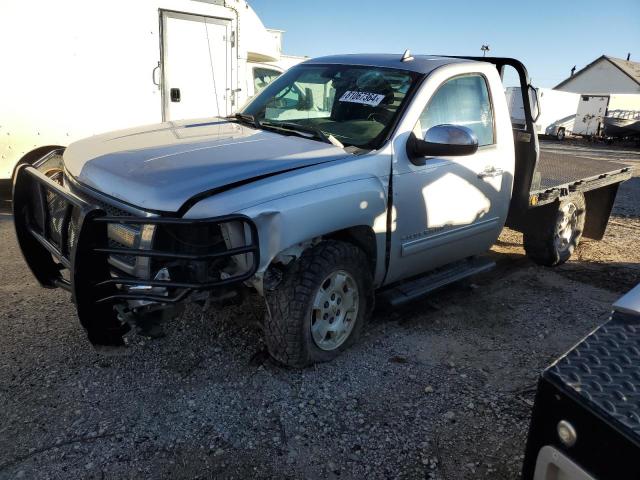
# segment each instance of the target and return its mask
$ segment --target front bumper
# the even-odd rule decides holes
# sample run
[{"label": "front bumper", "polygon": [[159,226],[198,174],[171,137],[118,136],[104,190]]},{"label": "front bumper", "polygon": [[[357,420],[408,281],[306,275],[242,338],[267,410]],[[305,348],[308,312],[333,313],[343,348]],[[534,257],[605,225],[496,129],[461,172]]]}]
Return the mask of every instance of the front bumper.
[{"label": "front bumper", "polygon": [[[185,300],[192,292],[212,290],[240,284],[253,276],[259,264],[259,251],[257,230],[253,222],[246,216],[236,215],[204,219],[189,219],[162,216],[150,217],[128,216],[112,216],[100,202],[84,198],[50,179],[32,166],[24,165],[17,170],[14,182],[13,201],[15,227],[18,241],[27,264],[41,285],[48,288],[59,287],[71,292],[81,322],[93,343],[107,345],[122,344],[122,335],[128,328],[118,317],[114,307],[134,301],[161,304],[172,304]],[[157,247],[155,241],[129,248],[114,244],[108,231],[118,225],[145,228],[187,231],[196,230],[207,232],[212,228],[218,229],[233,227],[244,231],[243,244],[234,246],[216,244],[215,249],[200,245],[197,249],[173,250]],[[168,276],[139,278],[114,267],[113,259],[124,257],[149,260],[158,268],[165,264],[179,265],[181,272],[195,270],[208,273],[195,277],[172,278]],[[242,258],[242,268],[228,273],[211,274],[213,267],[228,259]]]}]

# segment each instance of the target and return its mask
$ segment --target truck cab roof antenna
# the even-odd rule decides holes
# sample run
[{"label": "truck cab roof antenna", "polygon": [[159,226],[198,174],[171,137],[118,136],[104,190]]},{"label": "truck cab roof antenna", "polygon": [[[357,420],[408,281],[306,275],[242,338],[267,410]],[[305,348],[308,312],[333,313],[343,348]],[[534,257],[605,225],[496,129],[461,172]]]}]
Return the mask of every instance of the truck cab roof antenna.
[{"label": "truck cab roof antenna", "polygon": [[401,60],[402,62],[406,62],[413,61],[414,59],[414,58],[411,54],[410,50],[408,48],[404,53]]}]

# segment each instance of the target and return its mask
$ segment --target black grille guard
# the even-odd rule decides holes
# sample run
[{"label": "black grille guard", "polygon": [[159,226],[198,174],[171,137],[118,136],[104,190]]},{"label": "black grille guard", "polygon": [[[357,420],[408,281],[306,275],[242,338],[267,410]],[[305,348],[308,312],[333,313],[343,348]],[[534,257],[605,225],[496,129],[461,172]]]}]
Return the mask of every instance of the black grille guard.
[{"label": "black grille guard", "polygon": [[[125,300],[143,300],[170,304],[181,301],[194,291],[210,290],[243,282],[254,276],[259,264],[259,250],[257,228],[249,218],[243,215],[230,215],[204,219],[188,219],[173,217],[134,217],[108,216],[104,209],[74,194],[50,179],[30,165],[21,165],[15,174],[13,199],[14,221],[18,241],[27,264],[40,284],[47,288],[59,287],[71,292],[81,317],[84,310]],[[251,239],[245,246],[199,255],[164,251],[127,248],[109,248],[107,230],[108,224],[164,225],[186,225],[221,224],[240,221],[250,231]],[[205,261],[243,254],[252,254],[247,270],[239,274],[218,280],[198,283],[140,279],[127,276],[115,276],[108,263],[108,255],[126,255],[187,261]],[[117,286],[142,285],[152,287],[164,287],[175,290],[173,297],[140,293],[126,293]],[[62,213],[53,218],[51,214],[52,202],[56,205],[56,212]],[[69,271],[69,280],[63,277],[62,273],[65,269]]]}]

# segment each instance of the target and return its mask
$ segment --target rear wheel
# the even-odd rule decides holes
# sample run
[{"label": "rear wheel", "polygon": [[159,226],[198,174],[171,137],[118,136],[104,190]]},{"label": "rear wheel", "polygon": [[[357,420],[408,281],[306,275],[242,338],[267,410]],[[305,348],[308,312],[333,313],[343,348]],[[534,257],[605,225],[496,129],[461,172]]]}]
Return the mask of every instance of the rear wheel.
[{"label": "rear wheel", "polygon": [[555,266],[563,263],[568,260],[579,243],[584,228],[586,209],[584,196],[580,193],[573,193],[545,212],[545,215],[541,215],[533,220],[531,224],[524,232],[524,247],[528,256],[538,264],[549,266]]},{"label": "rear wheel", "polygon": [[265,337],[270,354],[278,361],[291,367],[302,367],[310,364],[332,360],[357,340],[373,301],[371,274],[366,256],[358,247],[345,242],[325,241],[306,251],[284,274],[282,281],[274,291],[266,293],[268,312],[265,322]]}]

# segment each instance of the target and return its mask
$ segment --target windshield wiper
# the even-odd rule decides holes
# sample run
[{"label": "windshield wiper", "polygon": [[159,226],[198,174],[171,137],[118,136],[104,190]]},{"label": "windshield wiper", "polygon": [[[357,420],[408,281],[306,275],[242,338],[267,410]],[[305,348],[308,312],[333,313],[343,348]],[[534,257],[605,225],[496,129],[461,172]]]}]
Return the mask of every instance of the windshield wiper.
[{"label": "windshield wiper", "polygon": [[344,148],[344,145],[332,135],[327,136],[324,131],[314,127],[290,122],[262,122],[261,125],[263,127],[304,134],[309,134],[313,138],[319,139],[323,142],[331,144],[340,148]]},{"label": "windshield wiper", "polygon": [[241,113],[237,113],[232,116],[228,116],[227,119],[232,120],[237,120],[241,122],[249,125],[257,129],[261,129],[262,127],[260,121],[253,115]]}]

